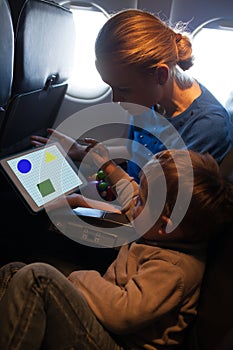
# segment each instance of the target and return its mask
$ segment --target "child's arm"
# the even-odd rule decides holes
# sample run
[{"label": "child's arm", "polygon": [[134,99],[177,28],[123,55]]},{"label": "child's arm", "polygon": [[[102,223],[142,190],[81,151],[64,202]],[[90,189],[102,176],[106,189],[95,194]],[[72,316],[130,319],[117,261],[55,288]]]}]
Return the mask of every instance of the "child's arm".
[{"label": "child's arm", "polygon": [[182,298],[184,281],[183,280],[182,273],[179,268],[165,261],[149,261],[136,273],[131,277],[125,285],[118,286],[106,280],[96,271],[77,271],[70,274],[69,279],[76,288],[81,291],[90,307],[96,316],[107,329],[116,334],[125,334],[137,331],[155,322],[164,315],[168,314],[178,306]]},{"label": "child's arm", "polygon": [[46,209],[48,211],[50,211],[61,208],[66,206],[67,202],[71,208],[83,207],[88,208],[93,208],[116,213],[121,213],[121,212],[120,208],[107,202],[90,199],[80,194],[74,193],[69,195],[64,198],[60,198],[51,202],[51,203],[47,204]]},{"label": "child's arm", "polygon": [[134,207],[134,199],[138,194],[138,185],[133,178],[128,175],[123,169],[110,159],[109,151],[103,144],[91,139],[84,139],[90,145],[87,149],[88,152],[87,157],[92,157],[98,167],[102,169],[105,173],[107,182],[110,184],[111,188],[116,196],[118,201],[122,208],[122,210],[128,217],[130,221],[132,217],[132,210]]}]

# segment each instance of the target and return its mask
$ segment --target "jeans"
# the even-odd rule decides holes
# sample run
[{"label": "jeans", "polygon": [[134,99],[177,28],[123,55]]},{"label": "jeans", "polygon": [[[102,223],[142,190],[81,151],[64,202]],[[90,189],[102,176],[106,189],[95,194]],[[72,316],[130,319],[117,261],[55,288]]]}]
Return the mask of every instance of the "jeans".
[{"label": "jeans", "polygon": [[97,319],[80,293],[63,274],[53,267],[45,263],[35,263],[27,265],[15,262],[3,266],[0,270],[0,350],[38,350],[36,349],[62,350],[124,350],[111,333],[107,331]]}]

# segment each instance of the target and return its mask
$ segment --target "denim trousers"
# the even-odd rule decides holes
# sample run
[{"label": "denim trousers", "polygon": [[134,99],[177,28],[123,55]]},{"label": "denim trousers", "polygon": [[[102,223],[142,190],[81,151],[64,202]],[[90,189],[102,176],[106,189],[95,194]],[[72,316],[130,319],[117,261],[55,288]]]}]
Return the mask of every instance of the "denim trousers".
[{"label": "denim trousers", "polygon": [[92,312],[82,295],[62,273],[52,266],[45,263],[33,263],[28,265],[18,262],[14,262],[3,266],[0,270],[0,349],[3,350],[48,350],[123,350],[117,339],[109,332],[105,329]]}]

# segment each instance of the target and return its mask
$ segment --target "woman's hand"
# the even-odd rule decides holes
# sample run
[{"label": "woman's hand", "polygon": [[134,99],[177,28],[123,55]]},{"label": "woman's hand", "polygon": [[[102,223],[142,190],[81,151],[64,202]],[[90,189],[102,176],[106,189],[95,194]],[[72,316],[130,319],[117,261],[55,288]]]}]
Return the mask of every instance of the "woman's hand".
[{"label": "woman's hand", "polygon": [[32,135],[31,137],[31,141],[32,145],[37,146],[42,146],[46,144],[47,142],[52,141],[58,141],[61,145],[67,152],[70,157],[74,160],[81,161],[83,158],[86,152],[86,146],[81,145],[77,143],[74,139],[68,136],[53,129],[49,128],[50,129],[46,129],[51,136],[51,138],[48,137],[48,138],[36,135]]}]

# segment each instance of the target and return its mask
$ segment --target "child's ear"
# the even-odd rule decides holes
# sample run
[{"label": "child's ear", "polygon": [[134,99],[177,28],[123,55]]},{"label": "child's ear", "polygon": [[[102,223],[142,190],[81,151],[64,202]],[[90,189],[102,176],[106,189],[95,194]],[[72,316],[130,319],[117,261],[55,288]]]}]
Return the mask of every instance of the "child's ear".
[{"label": "child's ear", "polygon": [[[158,233],[162,235],[165,234],[166,234],[166,230],[169,225],[169,228],[171,228],[173,224],[172,223],[171,219],[168,217],[164,215],[162,215],[160,219],[161,223],[160,228],[159,227]],[[170,232],[173,230],[169,229],[169,233]]]},{"label": "child's ear", "polygon": [[157,68],[158,80],[159,85],[163,85],[167,82],[168,78],[168,69],[167,65],[162,65]]}]

